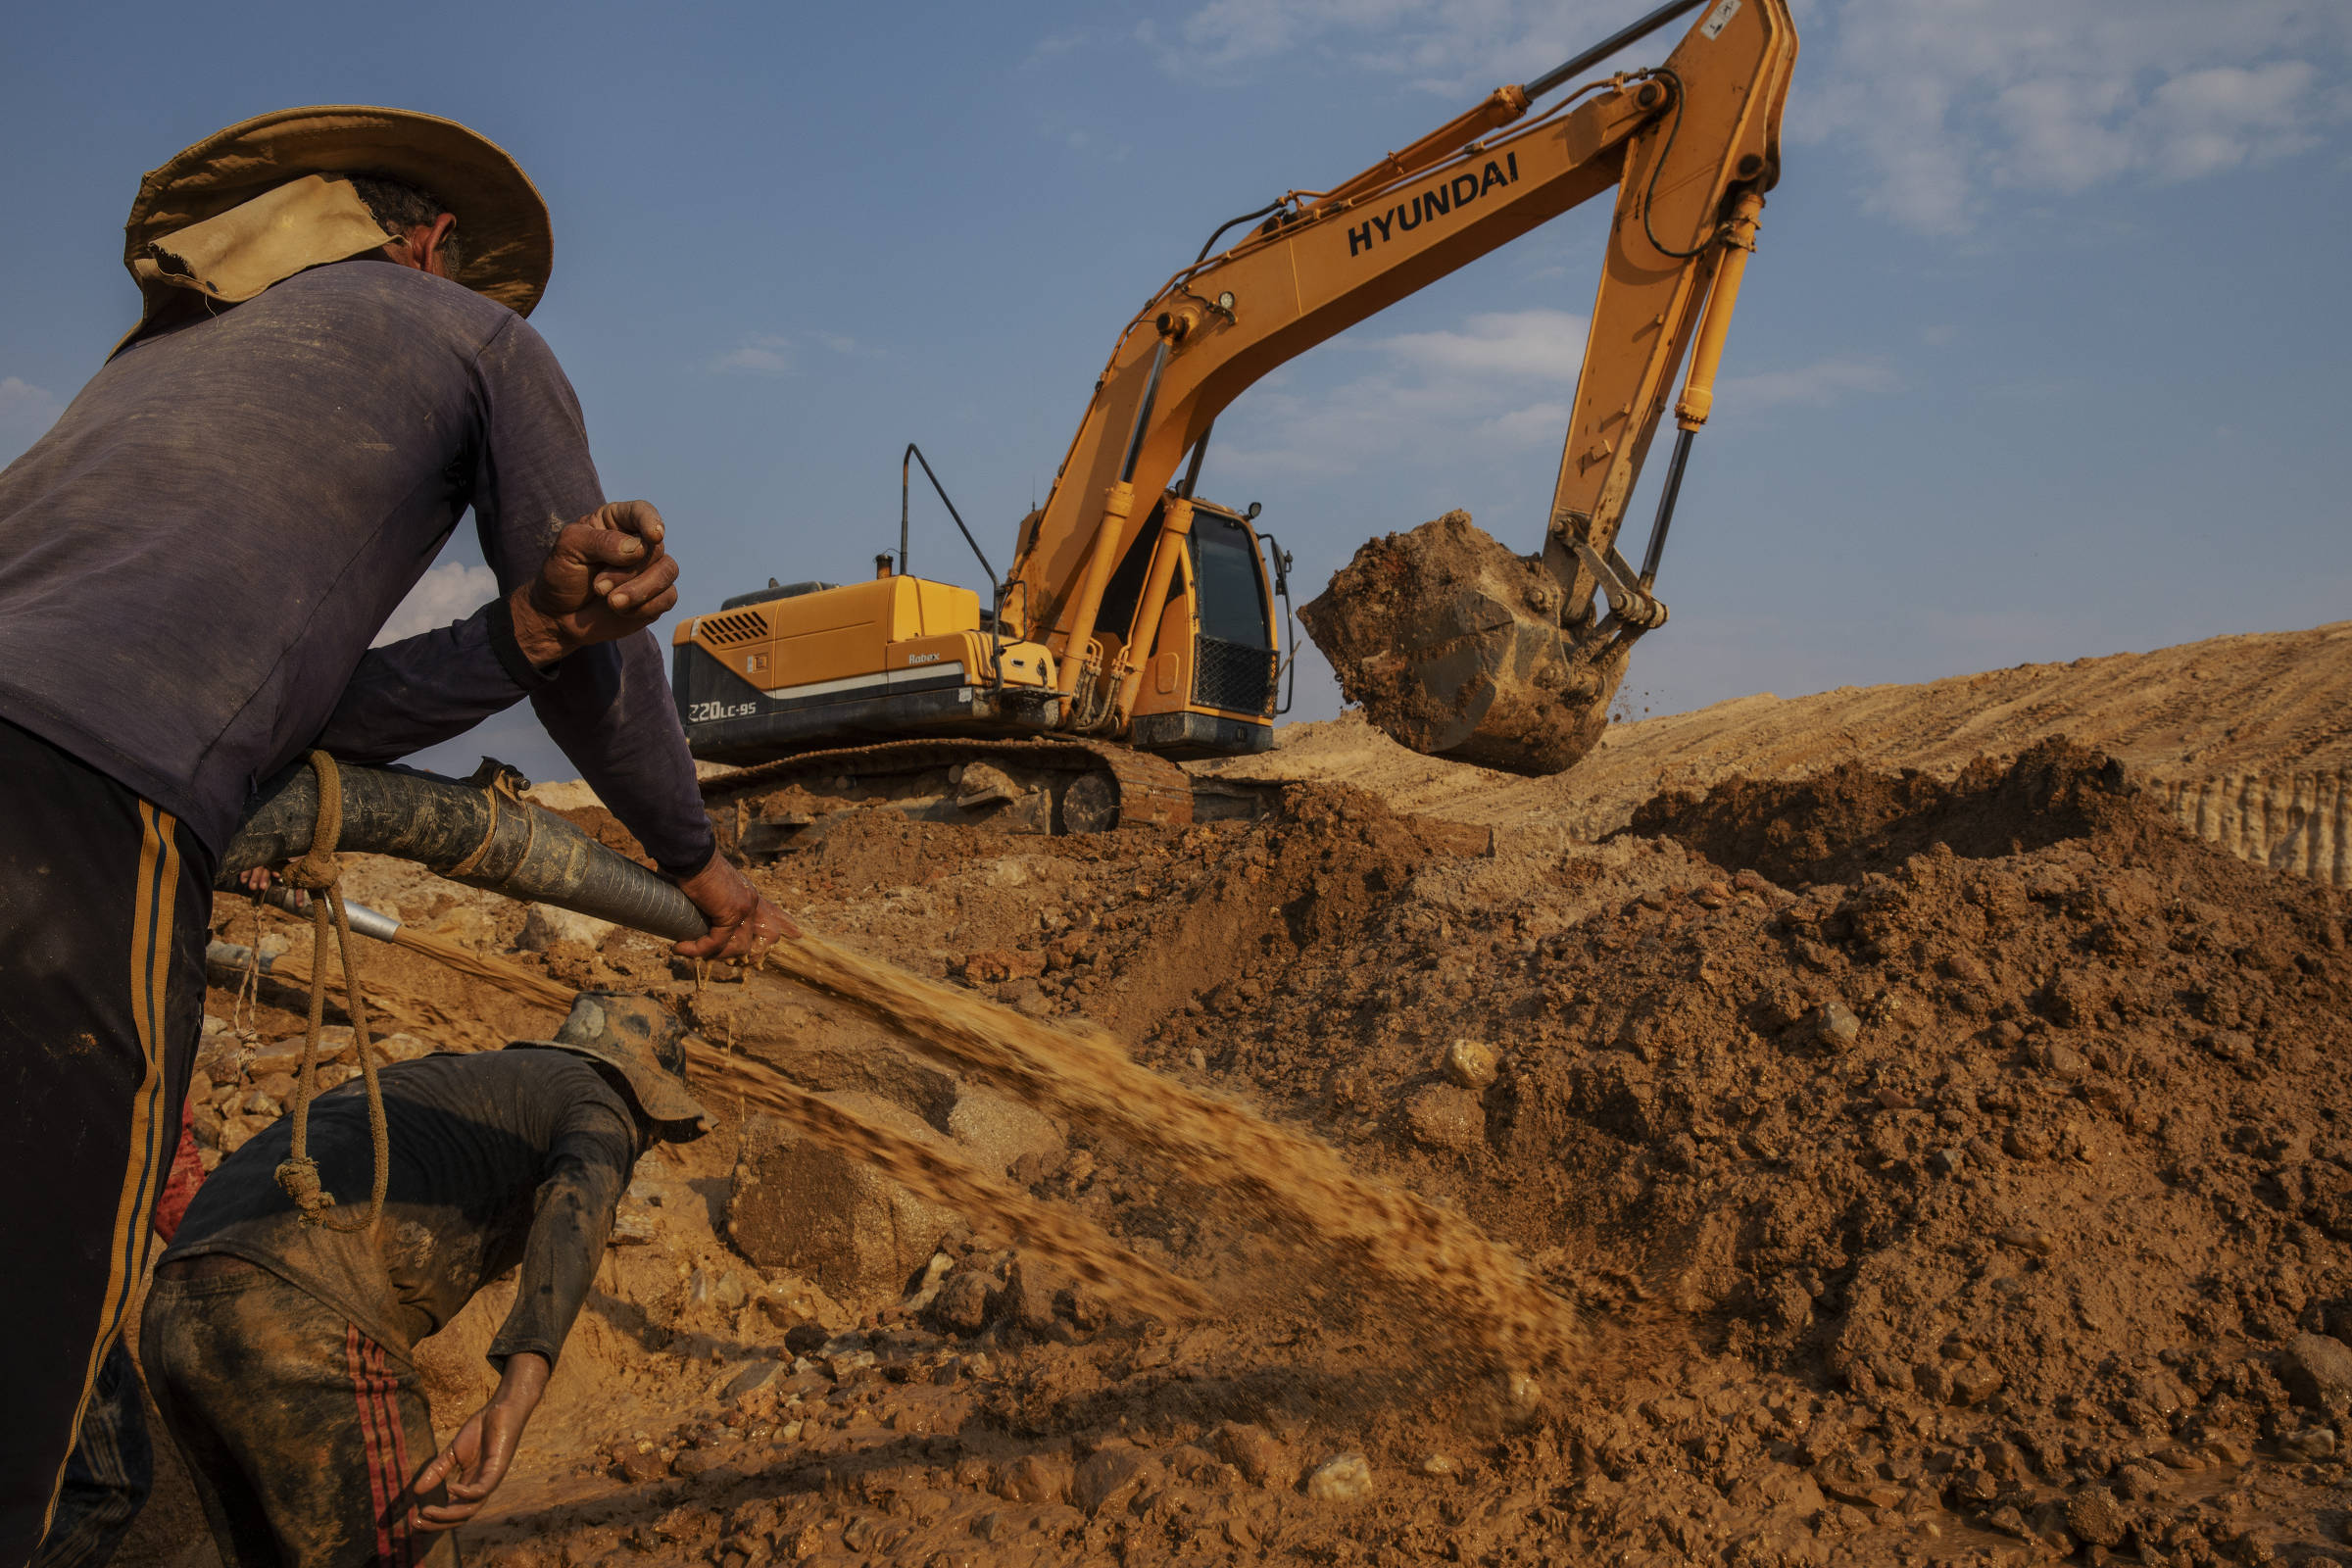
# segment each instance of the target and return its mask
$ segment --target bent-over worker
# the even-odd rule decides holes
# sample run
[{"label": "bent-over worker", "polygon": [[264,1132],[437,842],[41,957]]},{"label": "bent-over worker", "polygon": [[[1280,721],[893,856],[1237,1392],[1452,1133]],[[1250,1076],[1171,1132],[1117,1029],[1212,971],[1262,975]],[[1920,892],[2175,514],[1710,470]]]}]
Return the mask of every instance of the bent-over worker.
[{"label": "bent-over worker", "polygon": [[[125,262],[142,292],[142,318],[48,432],[0,475],[0,1187],[44,1195],[10,1221],[10,1267],[0,1274],[0,1568],[24,1564],[41,1537],[82,1408],[148,1258],[147,1215],[166,1167],[197,1042],[209,893],[220,858],[257,786],[315,748],[351,760],[384,762],[455,736],[524,698],[596,792],[710,920],[711,933],[679,951],[708,957],[750,952],[789,926],[716,852],[649,625],[676,597],[660,515],[645,502],[606,503],[572,388],[526,320],[553,266],[550,221],[539,193],[507,153],[456,122],[401,110],[325,107],[277,111],[206,137],[144,177],[126,223]],[[501,596],[457,623],[373,650],[368,646],[469,509]]]},{"label": "bent-over worker", "polygon": [[[501,1482],[592,1282],[633,1162],[658,1140],[688,1141],[708,1130],[708,1116],[683,1086],[683,1026],[649,999],[584,992],[554,1041],[520,1041],[500,1053],[435,1055],[385,1068],[379,1077],[392,1153],[382,1224],[350,1232],[308,1222],[273,1175],[291,1149],[291,1117],[273,1124],[221,1162],[193,1201],[143,1308],[140,1355],[159,1410],[194,1480],[222,1561],[230,1568],[321,1568],[456,1559],[428,1535],[468,1519]],[[516,1298],[487,1354],[501,1374],[497,1391],[436,1457],[428,1407],[410,1357],[413,1346],[445,1325],[485,1284],[519,1262]],[[331,1191],[367,1192],[374,1159],[365,1091],[356,1080],[312,1102],[307,1144]]]}]

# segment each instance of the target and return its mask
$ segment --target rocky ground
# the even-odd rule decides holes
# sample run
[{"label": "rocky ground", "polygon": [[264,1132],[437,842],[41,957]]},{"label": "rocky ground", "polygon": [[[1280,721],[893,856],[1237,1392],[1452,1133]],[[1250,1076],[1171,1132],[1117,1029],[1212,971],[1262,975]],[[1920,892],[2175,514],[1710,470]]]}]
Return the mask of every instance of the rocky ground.
[{"label": "rocky ground", "polygon": [[[1036,1015],[1102,1023],[1169,1078],[1238,1099],[1336,1147],[1353,1167],[1459,1211],[1524,1257],[1580,1316],[1588,1349],[1561,1367],[1501,1366],[1429,1300],[1368,1288],[1343,1248],[1252,1233],[1210,1171],[1171,1168],[930,1066],[838,1004],[764,976],[681,972],[647,940],[513,909],[379,861],[355,872],[356,895],[564,982],[666,989],[711,1043],[993,1167],[1210,1293],[1217,1309],[1192,1322],[1142,1319],[713,1094],[718,1133],[642,1161],[604,1271],[532,1432],[530,1455],[468,1549],[497,1563],[1466,1561],[1486,1563],[2347,1562],[2343,1447],[2352,1427],[2352,1140],[2346,895],[2193,838],[2143,760],[2047,741],[1910,775],[1862,760],[1649,795],[1604,839],[1489,797],[1528,786],[1457,768],[1446,814],[1499,823],[1489,839],[1399,815],[1393,801],[1334,782],[1299,782],[1271,822],[1051,840],[858,813],[759,873],[812,928]],[[204,1066],[216,1149],[278,1110],[300,997],[265,979],[249,1006],[218,987]],[[372,943],[370,978],[409,1049],[470,1049],[553,1028],[554,1014]],[[480,1355],[504,1307],[497,1288],[418,1353],[450,1428],[490,1386]],[[125,1561],[203,1562],[183,1490],[169,1476]],[[216,920],[238,942],[301,931],[224,898]],[[1328,729],[1287,747],[1291,769],[1336,740]]]}]

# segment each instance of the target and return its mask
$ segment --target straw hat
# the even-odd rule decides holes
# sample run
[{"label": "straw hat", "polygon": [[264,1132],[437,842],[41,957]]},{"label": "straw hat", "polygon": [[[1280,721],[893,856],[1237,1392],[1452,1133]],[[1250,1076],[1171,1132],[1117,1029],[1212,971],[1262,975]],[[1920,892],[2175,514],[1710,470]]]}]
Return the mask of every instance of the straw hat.
[{"label": "straw hat", "polygon": [[[368,175],[397,180],[433,195],[457,218],[464,268],[454,280],[526,317],[540,300],[552,269],[552,228],[544,200],[514,159],[490,141],[454,121],[413,111],[366,106],[314,106],[281,110],[226,127],[185,149],[144,176],[125,224],[125,265],[141,284],[149,316],[173,286],[230,299],[231,289],[202,287],[167,265],[159,277],[156,259],[165,242],[206,225],[195,247],[222,275],[245,279],[244,298],[307,266],[343,259],[384,242],[360,222],[367,211],[340,176]],[[311,195],[258,207],[241,221],[213,222],[308,176],[325,176],[326,193],[309,180]]]},{"label": "straw hat", "polygon": [[613,1068],[623,1080],[640,1112],[670,1142],[688,1142],[710,1130],[710,1114],[687,1091],[685,1079],[687,1029],[677,1017],[649,997],[589,990],[579,994],[555,1039],[512,1041],[507,1049],[551,1049],[581,1055]]}]

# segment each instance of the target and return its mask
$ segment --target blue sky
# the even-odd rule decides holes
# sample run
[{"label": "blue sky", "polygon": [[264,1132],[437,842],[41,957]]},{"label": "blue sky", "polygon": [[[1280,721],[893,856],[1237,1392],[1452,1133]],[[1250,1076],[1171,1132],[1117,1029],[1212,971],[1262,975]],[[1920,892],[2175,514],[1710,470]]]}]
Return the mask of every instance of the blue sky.
[{"label": "blue sky", "polygon": [[[772,576],[857,578],[896,534],[899,450],[919,440],[1001,567],[1128,315],[1224,218],[1348,174],[1505,82],[1534,76],[1646,7],[1645,0],[1191,0],[1172,6],[214,6],[200,24],[154,4],[36,8],[15,23],[0,80],[15,233],[0,259],[0,460],[21,451],[74,393],[135,311],[119,227],[140,172],[222,123],[295,102],[388,102],[461,118],[515,152],[555,209],[559,261],[538,323],[579,386],[609,492],[652,497],[671,520],[688,612]],[[2342,406],[2352,333],[2340,305],[2352,199],[2352,6],[2314,0],[1806,0],[1786,164],[1733,332],[1716,417],[1698,443],[1660,585],[1675,618],[1637,652],[1625,692],[1634,710],[1671,711],[1759,690],[1798,693],[2312,624],[2352,614]],[[1460,507],[1518,549],[1539,544],[1594,276],[1605,204],[1594,203],[1469,268],[1260,382],[1221,421],[1200,488],[1231,505],[1260,500],[1310,594],[1361,540]],[[486,749],[547,776],[569,772],[523,713],[495,720],[433,759],[461,770]],[[466,529],[412,605],[414,623],[472,609],[486,583]],[[978,581],[943,514],[917,498],[915,569]],[[1337,689],[1308,649],[1295,717],[1336,712]]]}]

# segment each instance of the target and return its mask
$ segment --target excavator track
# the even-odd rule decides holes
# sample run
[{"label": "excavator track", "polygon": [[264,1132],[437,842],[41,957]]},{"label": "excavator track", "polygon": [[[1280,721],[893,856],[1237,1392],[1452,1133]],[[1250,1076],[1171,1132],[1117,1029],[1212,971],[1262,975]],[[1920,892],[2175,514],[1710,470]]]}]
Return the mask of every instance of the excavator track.
[{"label": "excavator track", "polygon": [[1043,738],[908,740],[803,753],[703,780],[702,791],[722,850],[745,858],[776,854],[823,831],[829,817],[857,808],[890,808],[916,819],[995,825],[1010,831],[1052,834],[1094,832],[1128,825],[1185,826],[1199,818],[1250,817],[1271,809],[1273,795],[1201,780],[1202,809],[1196,811],[1196,781],[1168,759],[1110,743]]}]

